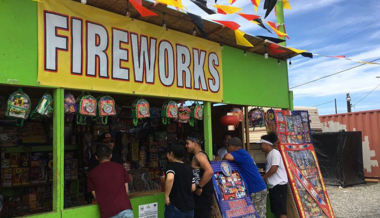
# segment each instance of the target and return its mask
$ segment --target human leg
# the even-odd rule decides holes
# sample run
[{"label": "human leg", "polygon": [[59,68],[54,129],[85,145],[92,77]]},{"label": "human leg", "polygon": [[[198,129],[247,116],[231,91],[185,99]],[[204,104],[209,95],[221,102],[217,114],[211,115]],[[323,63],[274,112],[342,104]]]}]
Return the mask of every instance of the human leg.
[{"label": "human leg", "polygon": [[257,213],[259,216],[259,218],[266,218],[266,207],[267,193],[268,193],[267,189],[265,189],[261,191],[256,193],[252,193],[251,197],[254,205],[256,209]]}]

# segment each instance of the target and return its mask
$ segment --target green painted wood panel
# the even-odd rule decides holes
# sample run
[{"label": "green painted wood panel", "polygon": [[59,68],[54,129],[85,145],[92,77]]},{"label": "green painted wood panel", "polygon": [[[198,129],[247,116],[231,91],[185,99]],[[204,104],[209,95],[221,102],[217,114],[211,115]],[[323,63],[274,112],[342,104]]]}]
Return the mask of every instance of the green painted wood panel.
[{"label": "green painted wood panel", "polygon": [[289,108],[289,103],[288,80],[286,62],[282,61],[280,65],[277,63],[277,59],[270,58],[265,59],[263,55],[254,54],[248,52],[245,57],[244,51],[230,47],[225,46],[222,52],[223,74],[223,81],[224,103],[231,104],[265,106],[270,107]]},{"label": "green painted wood panel", "polygon": [[32,86],[37,85],[37,69],[38,63],[37,53],[37,2],[28,0],[0,0],[0,21],[1,25],[0,44],[0,83],[13,84]]}]

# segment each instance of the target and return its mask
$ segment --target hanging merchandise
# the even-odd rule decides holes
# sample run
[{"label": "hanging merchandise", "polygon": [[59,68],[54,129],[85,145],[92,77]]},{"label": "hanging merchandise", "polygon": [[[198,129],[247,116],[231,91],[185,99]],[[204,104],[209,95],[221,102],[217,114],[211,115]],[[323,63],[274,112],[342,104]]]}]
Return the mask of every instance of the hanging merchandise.
[{"label": "hanging merchandise", "polygon": [[163,124],[165,124],[170,123],[170,119],[177,119],[178,117],[178,106],[176,102],[174,101],[168,101],[163,104],[161,114]]},{"label": "hanging merchandise", "polygon": [[244,118],[243,119],[244,115],[243,117],[243,112],[240,108],[236,108],[236,107],[232,109],[231,112],[233,115],[238,116],[239,122],[242,122]]},{"label": "hanging merchandise", "polygon": [[15,118],[20,119],[21,119],[21,122],[16,124],[18,126],[23,126],[24,122],[24,120],[28,119],[30,113],[31,107],[31,103],[30,99],[28,95],[22,91],[22,88],[20,88],[15,92],[10,95],[8,99],[7,106],[6,116]]},{"label": "hanging merchandise", "polygon": [[257,127],[261,127],[265,125],[265,118],[263,109],[259,108],[252,108],[248,113],[249,126],[254,128]]},{"label": "hanging merchandise", "polygon": [[181,105],[178,110],[178,122],[181,123],[188,123],[190,118],[191,113],[191,109],[186,106]]},{"label": "hanging merchandise", "polygon": [[239,121],[238,117],[234,115],[225,115],[220,118],[220,123],[225,126],[236,125],[238,125]]},{"label": "hanging merchandise", "polygon": [[46,92],[42,97],[39,102],[36,108],[32,111],[31,116],[30,114],[31,119],[36,119],[42,117],[48,117],[50,118],[53,113],[53,100],[52,95]]},{"label": "hanging merchandise", "polygon": [[190,118],[189,123],[191,126],[194,126],[194,121],[197,120],[203,120],[203,107],[197,102],[191,106],[191,114]]},{"label": "hanging merchandise", "polygon": [[276,125],[275,114],[273,109],[269,109],[266,113],[265,115],[266,121],[266,129],[268,134],[272,132],[277,133],[276,129]]},{"label": "hanging merchandise", "polygon": [[85,121],[86,116],[88,116],[95,117],[96,115],[97,101],[92,95],[88,94],[89,95],[83,95],[79,97],[78,96],[77,102],[79,106],[79,110],[77,114],[77,124],[81,125],[85,125],[86,124]]},{"label": "hanging merchandise", "polygon": [[108,116],[115,116],[116,114],[115,106],[115,102],[113,98],[109,96],[103,96],[99,98],[98,103],[98,114],[100,118],[101,116],[101,120],[103,124],[107,124],[108,120]]},{"label": "hanging merchandise", "polygon": [[151,127],[158,127],[160,123],[161,114],[160,113],[160,108],[156,107],[152,107],[151,109],[150,107],[150,113],[151,123]]},{"label": "hanging merchandise", "polygon": [[150,116],[150,106],[148,101],[144,99],[138,99],[132,103],[132,116],[134,125],[137,126],[138,122],[138,119],[149,118]]},{"label": "hanging merchandise", "polygon": [[76,102],[75,97],[70,93],[66,93],[64,97],[64,113],[67,114],[76,114],[78,110],[78,106]]}]

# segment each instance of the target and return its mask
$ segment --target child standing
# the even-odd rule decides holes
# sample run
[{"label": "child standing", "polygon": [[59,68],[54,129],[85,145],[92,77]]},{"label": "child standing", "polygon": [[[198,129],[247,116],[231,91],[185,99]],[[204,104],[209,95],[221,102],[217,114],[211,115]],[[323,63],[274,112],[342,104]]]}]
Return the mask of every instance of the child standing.
[{"label": "child standing", "polygon": [[167,166],[166,172],[165,191],[165,218],[194,218],[194,206],[193,193],[192,193],[195,189],[195,182],[193,176],[192,170],[189,165],[188,165],[183,162],[183,158],[186,152],[184,145],[176,142],[168,146],[167,157],[169,162]]},{"label": "child standing", "polygon": [[121,164],[110,162],[112,156],[111,149],[106,144],[98,144],[95,157],[101,163],[91,171],[88,176],[88,190],[98,202],[102,218],[133,218],[133,213],[131,204],[127,193],[128,191],[129,174],[128,173]]}]

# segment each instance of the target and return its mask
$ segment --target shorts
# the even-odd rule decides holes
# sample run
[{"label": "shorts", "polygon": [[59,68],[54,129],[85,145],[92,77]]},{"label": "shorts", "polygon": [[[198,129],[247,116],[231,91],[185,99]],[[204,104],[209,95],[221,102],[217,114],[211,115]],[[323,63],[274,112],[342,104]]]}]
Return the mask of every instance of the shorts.
[{"label": "shorts", "polygon": [[287,215],[287,210],[286,206],[287,198],[287,184],[283,185],[277,185],[275,186],[271,189],[269,189],[270,203],[272,213],[276,215],[277,216],[283,215]]},{"label": "shorts", "polygon": [[266,188],[265,189],[256,193],[252,193],[251,196],[253,203],[256,209],[257,213],[259,217],[260,218],[266,218],[266,210],[267,196],[268,192]]}]

